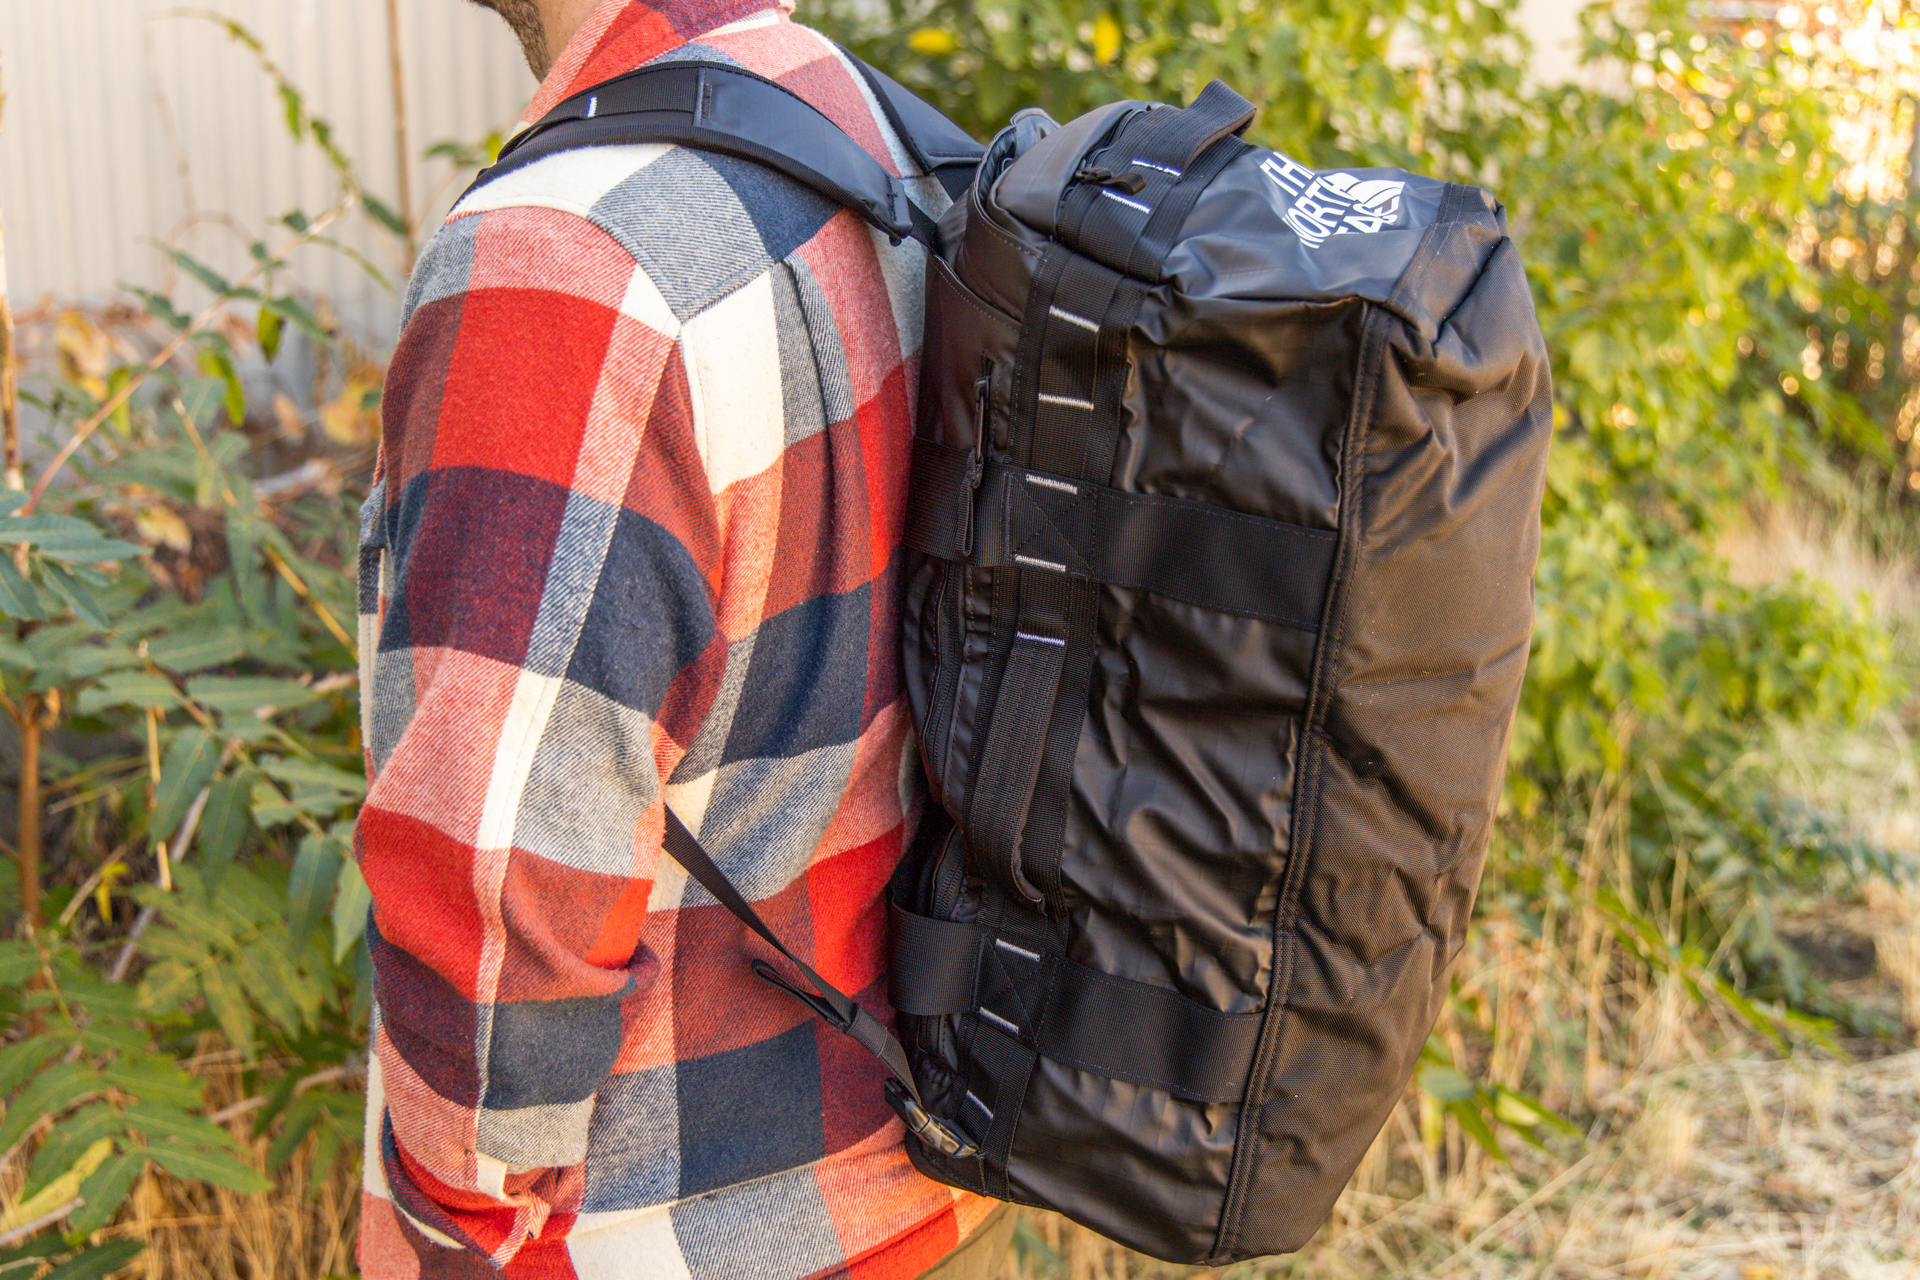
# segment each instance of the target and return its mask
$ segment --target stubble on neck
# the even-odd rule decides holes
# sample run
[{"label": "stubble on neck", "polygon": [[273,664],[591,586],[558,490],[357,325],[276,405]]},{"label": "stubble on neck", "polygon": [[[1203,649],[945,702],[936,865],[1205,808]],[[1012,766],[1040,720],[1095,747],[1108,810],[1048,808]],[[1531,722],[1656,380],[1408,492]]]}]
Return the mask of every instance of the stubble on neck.
[{"label": "stubble on neck", "polygon": [[536,79],[544,80],[553,63],[553,53],[549,47],[545,21],[536,0],[470,0],[478,6],[493,11],[505,21],[518,39],[529,67]]}]

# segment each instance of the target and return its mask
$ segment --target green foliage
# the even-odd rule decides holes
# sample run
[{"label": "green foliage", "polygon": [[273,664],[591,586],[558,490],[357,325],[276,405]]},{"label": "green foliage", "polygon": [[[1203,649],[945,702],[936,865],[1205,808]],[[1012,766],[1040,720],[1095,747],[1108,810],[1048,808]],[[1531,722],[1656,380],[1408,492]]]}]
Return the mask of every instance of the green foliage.
[{"label": "green foliage", "polygon": [[[36,940],[0,943],[0,971],[14,980],[18,1006],[10,1011],[43,1029],[0,1052],[0,1085],[7,1099],[6,1117],[0,1124],[0,1150],[11,1151],[32,1129],[44,1129],[21,1192],[20,1216],[31,1217],[34,1205],[46,1211],[77,1197],[84,1202],[65,1222],[70,1243],[77,1244],[108,1221],[148,1161],[174,1173],[248,1193],[268,1187],[227,1131],[202,1114],[203,1083],[187,1073],[160,1039],[187,1018],[181,986],[132,988],[104,977],[71,946]],[[64,1262],[81,1274],[84,1259],[113,1256],[88,1252]]]},{"label": "green foliage", "polygon": [[1424,1045],[1414,1079],[1427,1105],[1423,1113],[1423,1138],[1430,1147],[1438,1147],[1440,1114],[1451,1115],[1467,1136],[1502,1163],[1508,1160],[1495,1129],[1510,1131],[1532,1145],[1545,1147],[1544,1137],[1555,1131],[1578,1137],[1581,1131],[1535,1098],[1509,1088],[1472,1079],[1460,1069],[1436,1035]]},{"label": "green foliage", "polygon": [[1187,102],[1213,78],[1223,79],[1263,108],[1252,137],[1311,162],[1326,164],[1372,154],[1410,157],[1444,138],[1474,156],[1490,139],[1442,123],[1449,99],[1474,95],[1501,99],[1518,89],[1521,45],[1499,0],[1435,3],[1405,0],[1358,6],[1332,0],[1247,4],[1216,0],[1131,0],[1111,5],[1058,0],[890,0],[884,21],[865,16],[872,11],[844,1],[808,9],[808,18],[835,31],[859,53],[927,95],[978,136],[988,137],[1018,109],[1038,104],[1060,121],[1117,98]]},{"label": "green foliage", "polygon": [[[47,733],[42,770],[63,822],[52,834],[47,921],[0,945],[0,1023],[11,1031],[0,1051],[0,1160],[25,1162],[25,1183],[7,1214],[10,1225],[55,1216],[46,1231],[0,1257],[0,1268],[42,1259],[67,1280],[106,1275],[140,1251],[138,1242],[87,1243],[118,1211],[145,1168],[250,1194],[272,1185],[205,1101],[206,1082],[187,1068],[211,1032],[240,1053],[251,1100],[239,1108],[269,1140],[270,1169],[311,1148],[322,1170],[360,1133],[359,1058],[364,1054],[367,972],[357,949],[370,899],[347,855],[351,820],[363,793],[351,633],[356,495],[335,485],[266,499],[253,483],[259,439],[239,370],[248,339],[272,362],[291,331],[324,348],[339,341],[313,308],[277,283],[284,264],[340,214],[289,215],[270,239],[253,243],[249,276],[234,280],[188,254],[167,250],[184,278],[213,297],[197,315],[160,293],[138,295],[152,332],[173,344],[145,364],[113,367],[103,379],[28,376],[29,396],[70,443],[29,492],[0,492],[0,700],[21,732]],[[335,167],[347,203],[362,202],[384,226],[399,220],[367,199],[324,125],[268,62],[296,138],[317,143]],[[0,882],[9,914],[18,907],[19,877]],[[242,28],[232,35],[265,56]]]}]

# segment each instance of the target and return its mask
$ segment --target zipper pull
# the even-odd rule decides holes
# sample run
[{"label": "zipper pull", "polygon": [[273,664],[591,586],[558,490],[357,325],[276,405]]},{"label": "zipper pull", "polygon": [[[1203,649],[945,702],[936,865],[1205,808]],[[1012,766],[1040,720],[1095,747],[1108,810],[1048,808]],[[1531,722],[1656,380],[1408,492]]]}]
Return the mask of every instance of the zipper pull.
[{"label": "zipper pull", "polygon": [[961,522],[960,558],[965,559],[971,556],[974,542],[975,509],[984,473],[984,453],[987,439],[990,398],[990,375],[982,375],[976,382],[976,435],[972,450],[967,460],[965,504]]},{"label": "zipper pull", "polygon": [[1074,175],[1075,179],[1109,187],[1119,188],[1129,194],[1137,194],[1146,184],[1146,177],[1131,167],[1117,172],[1101,167],[1088,167],[1078,170]]}]

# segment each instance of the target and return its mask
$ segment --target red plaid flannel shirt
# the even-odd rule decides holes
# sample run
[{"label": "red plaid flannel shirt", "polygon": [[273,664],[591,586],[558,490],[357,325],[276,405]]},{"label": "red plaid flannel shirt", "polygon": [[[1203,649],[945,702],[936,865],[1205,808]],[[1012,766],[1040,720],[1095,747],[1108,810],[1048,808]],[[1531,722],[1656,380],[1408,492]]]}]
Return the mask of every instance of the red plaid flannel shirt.
[{"label": "red plaid flannel shirt", "polygon": [[[901,527],[918,356],[923,253],[746,161],[657,144],[561,152],[485,186],[461,202],[421,256],[385,391],[379,484],[362,517],[361,641],[370,791],[357,830],[359,860],[372,891],[376,1008],[360,1262],[367,1276],[533,1276],[908,1280],[947,1251],[992,1207],[914,1173],[869,1057],[748,972],[769,951],[658,850],[667,801],[792,947],[885,1018],[884,888],[919,804],[919,781],[897,655]],[[762,0],[602,0],[528,108],[529,122],[578,89],[662,56],[733,62],[782,82],[830,116],[897,174],[917,172],[837,49]],[[910,187],[936,213],[945,197],[923,177]]]}]

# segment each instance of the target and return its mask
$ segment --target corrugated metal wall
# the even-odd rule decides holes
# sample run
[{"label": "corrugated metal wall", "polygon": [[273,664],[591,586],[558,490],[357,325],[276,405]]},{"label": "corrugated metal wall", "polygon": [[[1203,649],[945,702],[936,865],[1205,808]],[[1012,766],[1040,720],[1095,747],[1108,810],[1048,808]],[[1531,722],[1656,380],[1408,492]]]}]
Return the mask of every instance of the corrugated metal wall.
[{"label": "corrugated metal wall", "polygon": [[[9,289],[17,310],[45,295],[104,299],[122,282],[158,288],[169,281],[169,261],[147,238],[167,239],[227,271],[245,270],[248,244],[293,208],[317,215],[336,198],[332,174],[313,146],[294,147],[273,85],[250,53],[204,17],[184,16],[180,0],[0,0],[0,89],[7,97],[0,135],[0,196],[6,221]],[[368,190],[394,204],[398,183],[386,0],[201,0],[204,9],[235,19],[256,34],[317,114],[330,121]],[[458,191],[446,162],[417,159],[433,141],[477,138],[514,122],[535,87],[511,35],[497,18],[460,0],[401,0],[414,204],[431,226]],[[378,335],[390,330],[397,303],[345,256],[309,246],[296,261],[289,282],[331,298],[344,316]],[[342,236],[398,284],[403,253],[395,239],[358,216]]]}]

